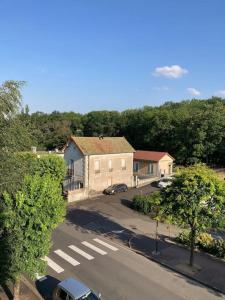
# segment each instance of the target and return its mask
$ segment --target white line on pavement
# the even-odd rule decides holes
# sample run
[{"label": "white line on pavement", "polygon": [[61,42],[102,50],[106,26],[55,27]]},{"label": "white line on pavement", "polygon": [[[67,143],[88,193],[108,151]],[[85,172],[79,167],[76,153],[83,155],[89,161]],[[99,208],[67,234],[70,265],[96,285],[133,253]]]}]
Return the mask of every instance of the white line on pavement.
[{"label": "white line on pavement", "polygon": [[54,271],[58,273],[61,273],[65,270],[62,268],[52,260],[46,256],[45,255],[44,259],[47,263],[49,267],[53,269]]},{"label": "white line on pavement", "polygon": [[94,241],[110,249],[114,251],[118,251],[118,248],[115,247],[97,238],[96,238],[92,240],[94,240]]},{"label": "white line on pavement", "polygon": [[82,256],[89,260],[91,260],[95,258],[84,251],[77,247],[73,245],[72,245],[68,246],[68,247]]},{"label": "white line on pavement", "polygon": [[58,249],[58,250],[53,251],[62,258],[74,266],[76,266],[80,264],[80,263],[64,252],[62,250]]},{"label": "white line on pavement", "polygon": [[90,243],[85,241],[83,241],[82,244],[98,253],[102,255],[106,255],[108,253],[104,251]]}]

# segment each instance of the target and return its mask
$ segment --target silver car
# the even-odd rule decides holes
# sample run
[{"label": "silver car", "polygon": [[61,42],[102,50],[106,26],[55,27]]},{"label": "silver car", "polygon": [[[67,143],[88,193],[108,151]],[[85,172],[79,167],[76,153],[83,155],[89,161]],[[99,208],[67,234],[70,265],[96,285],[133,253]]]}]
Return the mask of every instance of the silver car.
[{"label": "silver car", "polygon": [[164,188],[172,184],[172,180],[175,178],[172,177],[164,177],[158,181],[157,186],[157,187],[162,188]]},{"label": "silver car", "polygon": [[53,300],[99,300],[101,299],[101,295],[97,296],[93,291],[84,284],[81,282],[73,278],[69,278],[59,283],[58,284],[53,293]]}]

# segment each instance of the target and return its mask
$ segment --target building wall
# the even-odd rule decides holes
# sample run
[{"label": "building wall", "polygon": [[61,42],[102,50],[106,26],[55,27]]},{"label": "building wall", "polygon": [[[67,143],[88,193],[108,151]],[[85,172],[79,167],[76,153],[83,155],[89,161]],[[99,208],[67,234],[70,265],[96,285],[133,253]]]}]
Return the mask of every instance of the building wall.
[{"label": "building wall", "polygon": [[173,165],[173,160],[170,156],[166,155],[159,161],[159,170],[161,175],[171,175],[172,173],[172,167],[169,167]]},{"label": "building wall", "polygon": [[[150,161],[138,160],[134,160],[134,165],[136,161],[137,162],[139,163],[139,171],[137,172],[134,171],[134,175],[149,176],[158,176],[158,163],[156,162]],[[148,164],[151,163],[153,164],[153,174],[149,174],[148,171]]]},{"label": "building wall", "polygon": [[[123,153],[119,154],[115,154],[95,155],[90,155],[88,159],[88,164],[87,164],[89,171],[89,192],[102,191],[109,186],[113,184],[120,183],[125,183],[129,187],[133,187],[133,153]],[[95,161],[100,161],[100,172],[95,172]],[[125,160],[126,168],[122,170],[121,161],[122,159]],[[109,170],[109,160],[113,161],[112,162],[112,171]]]},{"label": "building wall", "polygon": [[85,159],[83,155],[80,151],[75,145],[74,143],[70,142],[64,153],[64,158],[66,162],[67,165],[69,166],[71,160],[75,161],[74,162],[74,178],[75,182],[77,180],[84,181],[84,173],[85,163]]}]

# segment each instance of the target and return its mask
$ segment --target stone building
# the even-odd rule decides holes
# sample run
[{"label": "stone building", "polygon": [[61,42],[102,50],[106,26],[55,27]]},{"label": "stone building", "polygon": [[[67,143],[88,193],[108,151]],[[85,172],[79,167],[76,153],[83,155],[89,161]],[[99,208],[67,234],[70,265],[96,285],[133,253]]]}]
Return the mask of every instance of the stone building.
[{"label": "stone building", "polygon": [[135,151],[133,148],[124,137],[76,137],[72,136],[68,142],[64,152],[64,158],[68,167],[68,173],[64,184],[64,188],[68,193],[68,200],[71,201],[81,200],[102,193],[104,189],[113,184],[120,183],[125,183],[129,187],[133,187],[133,154]]}]

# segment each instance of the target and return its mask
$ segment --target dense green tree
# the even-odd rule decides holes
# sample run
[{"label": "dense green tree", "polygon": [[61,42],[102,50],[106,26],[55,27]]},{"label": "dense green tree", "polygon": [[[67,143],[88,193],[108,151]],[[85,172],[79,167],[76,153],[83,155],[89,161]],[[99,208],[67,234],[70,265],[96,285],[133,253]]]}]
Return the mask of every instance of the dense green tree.
[{"label": "dense green tree", "polygon": [[43,259],[49,252],[51,245],[51,235],[54,228],[62,221],[65,214],[65,203],[62,194],[61,182],[65,175],[65,166],[62,158],[49,155],[41,158],[30,155],[22,155],[20,156],[30,164],[30,174],[26,176],[20,189],[14,194],[5,192],[2,197],[0,204],[0,284],[5,284],[10,281],[14,284],[14,299],[19,299],[20,282],[22,274],[26,274],[34,279],[37,273],[44,274],[45,268],[45,262]]},{"label": "dense green tree", "polygon": [[120,115],[118,112],[114,111],[94,111],[87,114],[83,117],[84,133],[85,136],[97,136],[101,135],[110,136],[118,136],[120,132]]},{"label": "dense green tree", "polygon": [[16,168],[17,161],[16,161],[14,153],[17,152],[29,149],[32,143],[31,134],[23,122],[23,121],[18,118],[18,114],[21,107],[21,95],[20,90],[24,83],[16,81],[5,81],[0,87],[0,197],[4,190],[9,190],[13,189],[22,176],[21,168]]},{"label": "dense green tree", "polygon": [[203,232],[207,229],[212,227],[212,225],[223,217],[225,212],[225,183],[218,177],[216,173],[204,165],[198,164],[190,167],[180,169],[173,180],[172,185],[166,188],[161,191],[161,197],[160,212],[162,216],[166,216],[170,221],[186,228],[190,229],[190,264],[192,267],[194,260],[194,251],[197,234]]},{"label": "dense green tree", "polygon": [[158,107],[154,107],[146,106],[140,109],[130,109],[122,112],[112,111],[93,111],[83,115],[72,112],[59,112],[55,111],[49,114],[38,112],[30,114],[27,108],[23,110],[22,117],[28,123],[27,128],[33,132],[32,137],[35,145],[35,140],[39,149],[46,149],[50,150],[56,147],[62,147],[65,143],[66,139],[71,135],[97,136],[101,135],[110,136],[125,136],[135,149],[167,151],[176,158],[176,164],[189,165],[200,162],[215,164],[225,165],[225,100],[215,97],[205,100],[200,100],[182,101],[178,103],[168,102]]}]

